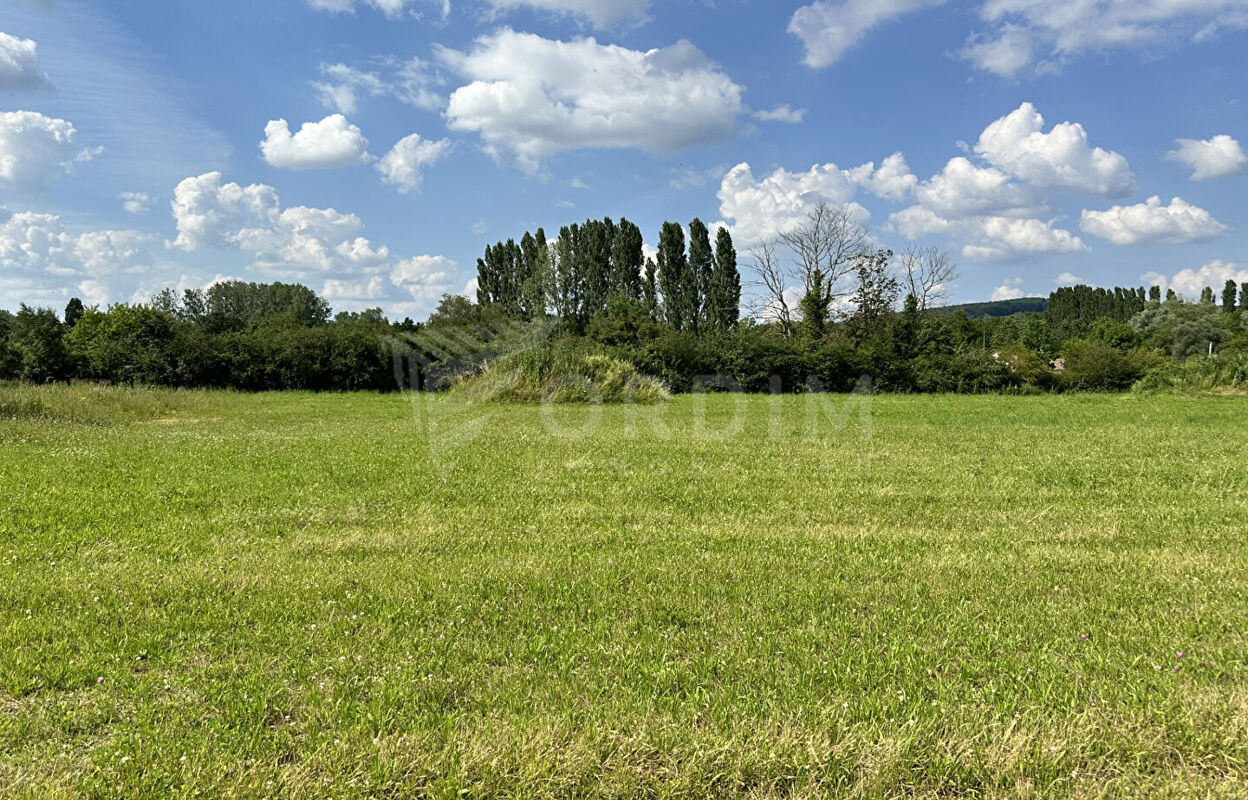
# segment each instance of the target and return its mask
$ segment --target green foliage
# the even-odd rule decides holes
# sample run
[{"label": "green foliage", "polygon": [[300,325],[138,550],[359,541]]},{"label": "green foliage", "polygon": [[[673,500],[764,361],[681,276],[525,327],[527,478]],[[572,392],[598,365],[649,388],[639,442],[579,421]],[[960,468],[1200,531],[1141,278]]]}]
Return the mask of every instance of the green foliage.
[{"label": "green foliage", "polygon": [[85,308],[81,299],[74,297],[68,301],[64,314],[64,323],[66,327],[73,328],[85,313]]},{"label": "green foliage", "polygon": [[662,227],[658,249],[658,262],[657,285],[662,298],[664,320],[677,331],[694,327],[696,316],[696,282],[689,265],[686,254],[684,231],[678,223],[665,222]]},{"label": "green foliage", "polygon": [[830,287],[826,286],[822,269],[813,269],[810,284],[799,302],[800,317],[799,330],[806,339],[818,341],[826,336],[831,298]]},{"label": "green foliage", "polygon": [[1098,320],[1105,319],[1121,322],[1126,322],[1143,310],[1147,302],[1144,288],[1130,288],[1116,287],[1108,289],[1078,285],[1071,287],[1061,287],[1050,295],[1045,313],[1048,322],[1063,338],[1084,337]]},{"label": "green foliage", "polygon": [[557,339],[537,346],[515,351],[487,365],[480,372],[462,377],[453,388],[452,395],[477,403],[623,403],[654,404],[669,399],[668,390],[656,379],[640,374],[632,364],[589,346],[583,340]]},{"label": "green foliage", "polygon": [[1069,388],[1087,391],[1120,391],[1128,389],[1150,369],[1157,365],[1158,359],[1146,351],[1134,351],[1126,352],[1115,346],[1096,341],[1074,339],[1066,342],[1063,349],[1065,368],[1061,378],[1063,384]]},{"label": "green foliage", "polygon": [[687,307],[693,321],[692,327],[696,330],[705,330],[719,327],[717,319],[717,311],[710,306],[709,299],[714,270],[714,256],[707,227],[700,219],[696,218],[690,224],[689,269],[692,281],[691,285],[692,291]]},{"label": "green foliage", "polygon": [[740,313],[741,293],[741,281],[737,261],[737,254],[730,231],[725,227],[720,227],[717,234],[713,272],[706,300],[708,308],[708,317],[713,328],[723,331],[731,330],[737,327]]},{"label": "green foliage", "polygon": [[1152,304],[1131,319],[1130,324],[1149,346],[1166,352],[1172,357],[1178,359],[1199,355],[1208,355],[1211,344],[1215,350],[1230,337],[1222,323],[1221,314],[1213,303],[1194,304],[1182,302],[1176,298],[1161,304]]},{"label": "green foliage", "polygon": [[[45,308],[36,309],[22,304],[9,327],[9,343],[16,356],[15,376],[22,380],[38,383],[68,379],[72,373],[72,367],[64,341],[64,328],[53,310]],[[11,353],[8,359],[14,359]]]},{"label": "green foliage", "polygon": [[1134,387],[1135,392],[1155,392],[1188,393],[1194,392],[1219,394],[1248,392],[1248,353],[1209,355],[1184,360],[1168,362],[1149,371]]},{"label": "green foliage", "polygon": [[312,326],[327,323],[330,313],[329,304],[310,289],[302,285],[277,283],[268,284],[248,283],[240,281],[228,281],[215,284],[206,292],[206,313],[214,317],[219,327],[236,330],[254,328],[268,315],[290,314],[302,325]]},{"label": "green foliage", "polygon": [[175,322],[170,314],[147,307],[118,304],[103,312],[92,310],[86,312],[66,337],[66,345],[80,377],[113,383],[162,385],[170,383],[172,364],[171,345],[174,339],[173,329]]}]

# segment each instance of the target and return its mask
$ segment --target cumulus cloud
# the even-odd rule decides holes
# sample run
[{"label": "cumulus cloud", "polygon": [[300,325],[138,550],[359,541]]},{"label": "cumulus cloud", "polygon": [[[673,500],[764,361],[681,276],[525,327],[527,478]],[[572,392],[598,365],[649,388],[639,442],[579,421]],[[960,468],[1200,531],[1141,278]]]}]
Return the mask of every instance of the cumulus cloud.
[{"label": "cumulus cloud", "polygon": [[0,214],[0,283],[13,298],[43,302],[66,297],[75,290],[91,303],[100,303],[123,297],[114,283],[117,277],[146,270],[152,263],[150,251],[152,236],[133,230],[91,230],[83,232],[69,232],[58,215],[28,212],[4,213]]},{"label": "cumulus cloud", "polygon": [[415,313],[450,287],[449,275],[456,265],[440,256],[425,256],[395,261],[388,247],[377,245],[362,235],[364,224],[358,216],[330,208],[284,207],[272,186],[257,184],[244,187],[236,183],[225,183],[221,174],[216,172],[186,179],[177,186],[172,207],[179,236],[168,246],[190,252],[210,247],[238,251],[250,257],[253,267],[270,276],[321,281],[327,297],[338,306],[360,308],[381,302],[394,313]]},{"label": "cumulus cloud", "polygon": [[122,205],[125,212],[132,215],[144,215],[150,210],[151,198],[148,193],[136,192],[126,192],[118,195],[118,199],[122,201]]},{"label": "cumulus cloud", "polygon": [[915,194],[921,205],[942,217],[951,219],[983,215],[1003,215],[1020,216],[1034,213],[1043,206],[1033,191],[1013,181],[1009,175],[998,169],[990,167],[980,167],[963,157],[955,157],[948,162],[942,171],[916,187]]},{"label": "cumulus cloud", "polygon": [[1065,122],[1053,126],[1049,132],[1044,133],[1044,119],[1033,104],[1025,102],[1016,110],[992,123],[983,131],[975,148],[975,152],[997,167],[1037,187],[1075,190],[1109,196],[1120,196],[1130,193],[1135,187],[1135,179],[1125,158],[1119,154],[1090,146],[1087,133],[1081,124]]},{"label": "cumulus cloud", "polygon": [[1017,74],[1033,62],[1040,71],[1055,69],[1080,54],[1119,48],[1155,48],[1190,41],[1201,41],[1224,31],[1248,27],[1248,8],[1242,0],[1115,0],[1111,2],[1071,2],[1067,0],[986,0],[981,7],[980,16],[991,27],[988,32],[975,36],[961,55],[980,69],[1009,77]]},{"label": "cumulus cloud", "polygon": [[1091,146],[1082,125],[1063,122],[1045,133],[1043,119],[1030,103],[1025,103],[1018,109],[988,125],[974,149],[985,165],[962,156],[951,158],[940,172],[913,187],[916,205],[891,214],[888,228],[910,238],[942,233],[959,244],[964,258],[983,260],[1005,260],[1049,253],[1078,253],[1090,249],[1078,236],[1057,226],[1056,220],[1044,218],[1051,210],[1043,189],[1067,189],[1102,194],[1117,194],[1131,189],[1136,181],[1122,155]]},{"label": "cumulus cloud", "polygon": [[526,7],[559,15],[580,17],[601,29],[622,22],[640,23],[647,19],[651,0],[488,0],[489,4],[497,11],[507,11],[522,7]]},{"label": "cumulus cloud", "polygon": [[804,119],[807,109],[793,109],[787,104],[779,104],[772,109],[755,111],[752,115],[754,119],[765,122],[780,122],[790,124],[800,124]]},{"label": "cumulus cloud", "polygon": [[33,191],[44,189],[50,180],[71,171],[75,165],[92,159],[102,151],[98,148],[84,148],[78,143],[76,128],[66,120],[48,117],[36,112],[17,111],[13,112],[0,112],[0,186]]},{"label": "cumulus cloud", "polygon": [[18,38],[0,30],[0,90],[31,90],[49,88],[49,82],[39,71],[38,64],[37,43],[32,40]]},{"label": "cumulus cloud", "polygon": [[272,166],[290,169],[323,169],[368,163],[372,158],[368,151],[369,143],[358,127],[352,124],[341,114],[334,114],[318,122],[305,122],[297,133],[292,134],[285,119],[270,121],[265,128],[265,138],[260,147],[266,161]]},{"label": "cumulus cloud", "polygon": [[718,195],[721,213],[726,220],[733,220],[732,229],[734,237],[744,244],[753,244],[791,231],[803,222],[811,208],[821,202],[847,208],[853,217],[864,224],[871,216],[864,207],[852,201],[858,186],[849,172],[832,163],[812,166],[808,171],[801,173],[790,172],[782,168],[761,179],[756,179],[749,164],[743,163],[733,168],[723,177]]},{"label": "cumulus cloud", "polygon": [[419,109],[429,111],[439,111],[445,106],[445,99],[439,91],[445,79],[434,70],[432,65],[418,58],[412,58],[404,61],[393,59],[380,59],[375,70],[367,70],[340,63],[320,65],[322,80],[313,82],[312,86],[321,102],[328,109],[346,115],[354,114],[358,109],[361,96],[393,98]]},{"label": "cumulus cloud", "polygon": [[1205,210],[1185,202],[1176,196],[1167,207],[1158,196],[1152,196],[1145,203],[1128,206],[1114,206],[1105,211],[1083,210],[1081,226],[1083,231],[1120,245],[1129,245],[1147,242],[1182,243],[1213,239],[1230,230]]},{"label": "cumulus cloud", "polygon": [[440,160],[450,151],[451,143],[446,139],[435,141],[424,140],[417,134],[412,134],[399,141],[389,153],[377,162],[376,167],[382,176],[383,182],[396,186],[401,195],[419,189],[422,181],[422,168]]},{"label": "cumulus cloud", "polygon": [[1068,271],[1060,273],[1055,279],[1054,283],[1060,286],[1069,286],[1082,284],[1086,283],[1084,279]]},{"label": "cumulus cloud", "polygon": [[1167,152],[1167,158],[1180,162],[1193,170],[1192,180],[1199,181],[1244,172],[1248,167],[1248,158],[1243,151],[1239,142],[1230,136],[1224,134],[1215,136],[1208,140],[1176,139],[1177,149]]},{"label": "cumulus cloud", "polygon": [[872,29],[895,18],[926,8],[943,4],[944,0],[842,0],[836,3],[829,0],[819,0],[798,9],[789,21],[788,32],[801,40],[805,48],[804,64],[815,69],[829,66],[837,61]]},{"label": "cumulus cloud", "polygon": [[456,263],[442,256],[422,255],[400,261],[395,265],[390,274],[392,284],[408,293],[418,303],[428,303],[448,292],[450,284],[450,274],[456,270]]},{"label": "cumulus cloud", "polygon": [[1021,277],[1017,277],[1008,279],[994,289],[991,296],[991,300],[995,302],[1020,298],[1025,295],[1021,287],[1023,282]]},{"label": "cumulus cloud", "polygon": [[[409,6],[417,5],[416,0],[305,0],[312,9],[333,13],[354,13],[357,6],[367,6],[379,11],[389,18],[397,19],[405,15]],[[450,14],[450,0],[422,0],[422,4],[439,7],[443,20]]]},{"label": "cumulus cloud", "polygon": [[873,161],[850,170],[851,179],[872,194],[885,199],[896,201],[903,200],[915,190],[918,180],[911,170],[903,154],[899,152],[886,157],[877,170]]},{"label": "cumulus cloud", "polygon": [[1197,269],[1188,268],[1171,275],[1155,272],[1147,272],[1140,279],[1150,285],[1160,286],[1164,290],[1169,288],[1180,294],[1193,298],[1198,297],[1206,286],[1213,288],[1216,295],[1228,279],[1240,284],[1248,282],[1248,267],[1242,267],[1233,262],[1216,259]]},{"label": "cumulus cloud", "polygon": [[559,152],[584,148],[630,148],[664,152],[722,140],[734,134],[743,111],[742,90],[693,45],[684,40],[664,49],[638,51],[586,38],[565,42],[505,29],[479,39],[471,51],[438,50],[442,63],[471,82],[451,94],[445,115],[452,130],[478,132],[495,158],[511,153],[525,170],[536,170],[542,159]]}]

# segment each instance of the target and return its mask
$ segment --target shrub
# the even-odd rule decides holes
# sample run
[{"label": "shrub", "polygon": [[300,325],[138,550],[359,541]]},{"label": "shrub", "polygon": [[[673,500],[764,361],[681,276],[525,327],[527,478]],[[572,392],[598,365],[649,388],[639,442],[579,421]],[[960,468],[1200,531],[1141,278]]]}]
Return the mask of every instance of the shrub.
[{"label": "shrub", "polygon": [[1248,392],[1248,354],[1237,353],[1198,357],[1182,361],[1170,362],[1151,370],[1134,385],[1133,392]]}]

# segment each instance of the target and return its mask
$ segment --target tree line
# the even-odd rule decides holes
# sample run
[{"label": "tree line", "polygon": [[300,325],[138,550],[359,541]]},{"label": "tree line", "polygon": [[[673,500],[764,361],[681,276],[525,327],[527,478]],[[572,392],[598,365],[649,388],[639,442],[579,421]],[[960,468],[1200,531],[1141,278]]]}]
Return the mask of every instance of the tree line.
[{"label": "tree line", "polygon": [[147,303],[90,308],[74,298],[59,316],[53,309],[21,306],[17,313],[0,311],[0,379],[35,381],[82,380],[241,389],[394,390],[401,386],[444,387],[458,375],[541,340],[545,346],[595,350],[627,361],[679,391],[695,389],[708,377],[750,391],[825,389],[848,390],[865,374],[882,390],[905,392],[1049,391],[1067,389],[1126,389],[1149,372],[1195,356],[1248,354],[1248,284],[1205,289],[1196,303],[1155,287],[1062,287],[1051,294],[1045,309],[983,319],[941,309],[957,270],[949,254],[937,248],[908,247],[897,253],[875,247],[867,229],[841,209],[820,205],[784,235],[739,254],[727,228],[713,232],[701,221],[663,223],[654,255],[647,257],[642,232],[626,218],[565,225],[553,240],[542,229],[490,245],[477,263],[477,302],[461,295],[446,295],[427,321],[388,321],[380,309],[337,314],[312,290],[299,284],[224,282],[203,290],[164,290]]}]

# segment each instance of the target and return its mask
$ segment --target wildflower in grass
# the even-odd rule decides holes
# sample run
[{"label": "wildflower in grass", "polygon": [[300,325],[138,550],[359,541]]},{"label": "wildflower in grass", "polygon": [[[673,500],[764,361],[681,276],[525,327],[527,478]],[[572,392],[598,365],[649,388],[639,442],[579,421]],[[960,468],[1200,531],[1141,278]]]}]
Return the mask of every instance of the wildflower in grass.
[{"label": "wildflower in grass", "polygon": [[99,676],[98,678],[97,676],[97,685],[102,683],[104,682],[104,678],[103,676]]},{"label": "wildflower in grass", "polygon": [[1184,654],[1182,651],[1178,651],[1177,653],[1176,651],[1176,659],[1180,660],[1184,658]]}]

